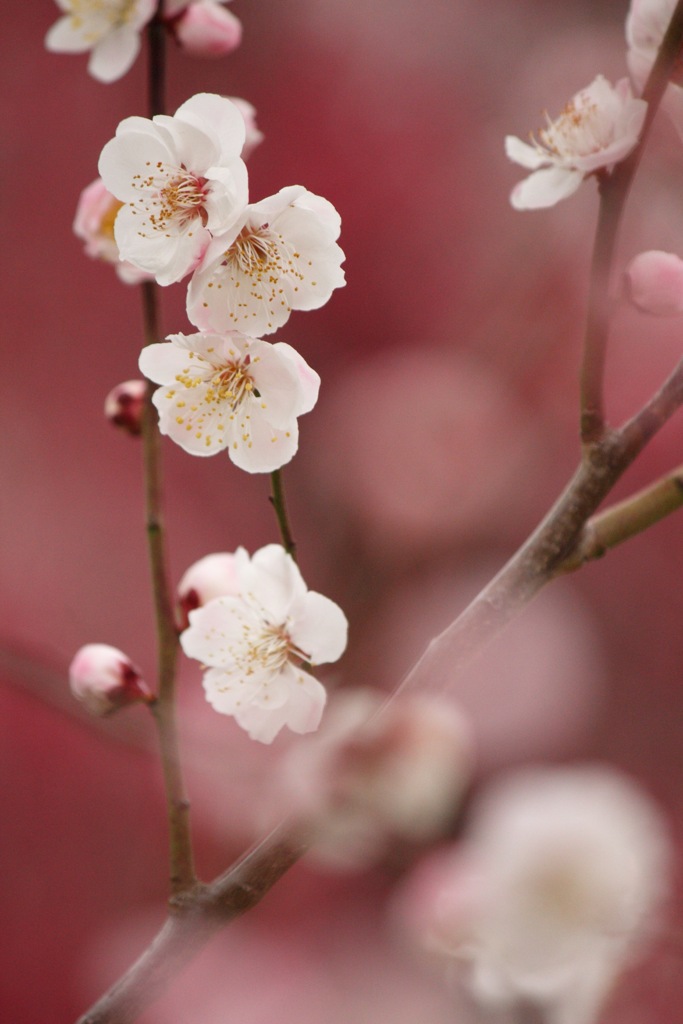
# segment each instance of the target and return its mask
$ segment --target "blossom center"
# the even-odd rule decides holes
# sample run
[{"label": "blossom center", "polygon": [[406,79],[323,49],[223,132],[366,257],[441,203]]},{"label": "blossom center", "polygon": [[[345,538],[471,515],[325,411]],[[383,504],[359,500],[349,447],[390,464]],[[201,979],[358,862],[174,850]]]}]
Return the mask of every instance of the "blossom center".
[{"label": "blossom center", "polygon": [[588,103],[579,107],[573,101],[569,103],[554,123],[547,116],[548,126],[539,132],[542,147],[556,158],[565,159],[598,151],[604,148],[609,144],[611,136],[611,127],[595,103]]},{"label": "blossom center", "polygon": [[236,269],[250,277],[254,276],[259,277],[266,273],[280,270],[281,256],[277,243],[267,223],[256,228],[245,226],[230,247],[224,254],[224,265]]},{"label": "blossom center", "polygon": [[148,223],[154,231],[167,233],[171,225],[184,229],[193,219],[200,217],[203,226],[207,225],[207,214],[205,208],[207,179],[196,175],[183,168],[168,168],[160,161],[146,177],[137,174],[133,181],[133,187],[147,192],[146,198],[138,200],[137,206],[141,206],[147,215]]},{"label": "blossom center", "polygon": [[255,393],[254,381],[247,368],[250,361],[249,356],[246,356],[243,362],[232,363],[219,371],[212,377],[210,390],[207,396],[207,400],[217,399],[223,402],[228,402],[233,412],[244,402],[246,398]]},{"label": "blossom center", "polygon": [[84,27],[84,23],[93,18],[104,17],[112,27],[121,27],[131,20],[135,13],[137,0],[70,0],[69,7],[69,12],[71,19],[72,27],[77,30]]}]

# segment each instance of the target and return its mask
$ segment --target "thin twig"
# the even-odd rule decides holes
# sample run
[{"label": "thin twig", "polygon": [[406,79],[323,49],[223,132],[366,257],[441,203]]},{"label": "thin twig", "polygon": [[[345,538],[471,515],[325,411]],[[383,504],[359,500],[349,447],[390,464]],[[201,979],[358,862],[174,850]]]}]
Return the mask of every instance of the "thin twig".
[{"label": "thin twig", "polygon": [[296,563],[296,543],[293,537],[289,523],[287,511],[281,470],[276,470],[270,474],[272,492],[269,500],[274,508],[278,522],[283,545],[286,551]]},{"label": "thin twig", "polygon": [[[169,832],[169,864],[171,893],[177,894],[192,890],[196,883],[189,814],[190,807],[183,781],[176,716],[176,670],[178,642],[166,555],[165,535],[162,514],[161,446],[156,411],[152,403],[155,386],[148,381],[144,409],[142,434],[145,489],[145,512],[157,634],[158,664],[158,693],[152,708],[156,724],[166,797]],[[148,89],[150,117],[164,112],[165,78],[165,31],[158,9],[147,29],[148,53]],[[151,280],[141,284],[143,303],[145,341],[148,346],[161,340],[158,310],[158,285]]]}]

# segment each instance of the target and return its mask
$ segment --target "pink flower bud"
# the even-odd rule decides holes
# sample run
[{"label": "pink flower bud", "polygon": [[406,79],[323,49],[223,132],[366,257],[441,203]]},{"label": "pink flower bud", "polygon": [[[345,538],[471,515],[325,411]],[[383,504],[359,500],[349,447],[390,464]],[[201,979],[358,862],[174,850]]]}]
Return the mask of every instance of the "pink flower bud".
[{"label": "pink flower bud", "polygon": [[95,715],[105,715],[130,704],[142,701],[149,702],[153,700],[153,695],[142,678],[140,671],[122,651],[105,644],[89,644],[79,649],[69,668],[70,687],[75,697],[83,702],[88,710]]},{"label": "pink flower bud", "polygon": [[179,628],[184,631],[189,625],[189,612],[205,605],[214,598],[239,594],[239,584],[235,569],[235,555],[228,553],[216,553],[205,556],[190,566],[182,577],[177,588],[179,620]]},{"label": "pink flower bud", "polygon": [[85,251],[88,256],[115,265],[118,276],[125,284],[136,284],[151,279],[150,275],[127,262],[119,260],[119,251],[114,235],[114,223],[122,203],[107,190],[101,178],[98,178],[83,190],[79,198],[73,226],[74,234],[85,242]]},{"label": "pink flower bud", "polygon": [[242,26],[238,18],[223,8],[217,0],[196,0],[184,9],[173,24],[173,31],[180,46],[190,54],[202,57],[220,57],[231,53],[241,44]]},{"label": "pink flower bud", "polygon": [[113,424],[125,430],[133,436],[140,436],[142,429],[142,419],[146,389],[146,383],[140,379],[123,382],[110,391],[105,400],[104,409],[105,416]]},{"label": "pink flower bud", "polygon": [[629,264],[625,272],[625,286],[629,298],[641,311],[660,316],[673,316],[683,314],[683,260],[674,254],[660,251],[649,251],[638,254]]}]

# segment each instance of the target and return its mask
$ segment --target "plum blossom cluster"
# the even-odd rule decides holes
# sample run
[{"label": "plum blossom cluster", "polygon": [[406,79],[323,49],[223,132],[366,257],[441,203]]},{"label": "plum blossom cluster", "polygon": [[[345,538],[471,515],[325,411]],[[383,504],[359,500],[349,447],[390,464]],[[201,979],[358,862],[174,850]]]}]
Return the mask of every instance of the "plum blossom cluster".
[{"label": "plum blossom cluster", "polygon": [[249,204],[244,146],[258,141],[253,130],[247,138],[253,111],[215,94],[198,94],[181,105],[174,116],[126,118],[101,153],[99,168],[103,186],[119,205],[112,230],[120,261],[166,286],[191,275],[187,303],[188,318],[200,331],[191,335],[173,334],[164,345],[150,346],[140,357],[141,372],[162,387],[154,399],[160,415],[160,429],[193,455],[209,455],[225,449],[234,463],[248,472],[272,472],[291,460],[298,447],[297,417],[311,410],[317,399],[319,377],[292,347],[262,340],[285,323],[293,310],[319,308],[344,281],[339,214],[327,200],[293,185],[258,203]]},{"label": "plum blossom cluster", "polygon": [[[88,72],[102,83],[110,83],[122,77],[132,66],[139,52],[141,31],[154,18],[158,0],[55,0],[63,14],[47,33],[45,43],[48,50],[59,53],[89,53]],[[198,56],[221,56],[231,53],[241,43],[242,29],[240,21],[223,6],[230,0],[163,0],[158,17],[183,50]]]},{"label": "plum blossom cluster", "polygon": [[189,570],[181,583],[180,602],[192,593],[191,604],[222,589],[223,595],[213,597],[188,612],[189,625],[181,635],[181,644],[187,656],[197,659],[205,669],[203,684],[207,699],[217,712],[231,716],[254,739],[269,744],[284,726],[299,734],[317,729],[326,701],[326,689],[309,671],[311,666],[338,661],[346,646],[347,621],[341,609],[327,597],[308,589],[292,557],[279,545],[271,544],[250,555],[241,547],[232,555],[211,556]]}]

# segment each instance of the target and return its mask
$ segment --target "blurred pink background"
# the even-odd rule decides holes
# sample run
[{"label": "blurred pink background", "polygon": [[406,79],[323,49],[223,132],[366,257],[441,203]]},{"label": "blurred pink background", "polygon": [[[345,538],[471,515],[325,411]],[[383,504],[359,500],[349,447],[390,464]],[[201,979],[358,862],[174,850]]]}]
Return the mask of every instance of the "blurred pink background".
[{"label": "blurred pink background", "polygon": [[[527,135],[600,71],[613,81],[626,73],[622,2],[552,5],[535,0],[372,0],[354,6],[339,0],[236,0],[230,9],[244,22],[244,44],[232,57],[210,63],[169,50],[169,111],[199,90],[242,96],[254,104],[265,140],[248,163],[253,201],[295,183],[330,198],[342,215],[347,285],[318,313],[295,313],[277,337],[296,346],[323,378],[319,406],[301,422],[301,451],[284,476],[304,578],[343,606],[351,622],[350,647],[330,682],[395,686],[417,656],[535,526],[577,462],[577,378],[589,256],[598,200],[591,182],[567,203],[544,213],[515,214],[507,195],[522,173],[503,156],[504,134]],[[139,444],[109,427],[100,409],[111,386],[135,375],[142,338],[139,296],[105,265],[87,260],[70,228],[80,190],[95,177],[98,154],[124,116],[146,113],[144,57],[123,80],[106,87],[87,77],[85,58],[47,54],[42,39],[59,12],[50,0],[7,6],[0,97],[5,255],[3,281],[5,371],[2,404],[0,727],[4,963],[0,992],[0,1019],[12,1024],[69,1023],[137,954],[162,919],[165,890],[165,824],[150,722],[136,709],[103,724],[89,722],[67,695],[66,668],[77,647],[92,640],[120,646],[153,677],[154,639],[142,522]],[[453,691],[471,715],[479,741],[479,777],[524,761],[595,758],[609,761],[634,775],[663,807],[680,842],[683,803],[681,521],[676,515],[610,556],[552,587]],[[384,912],[396,878],[387,868],[338,878],[303,864],[294,869],[255,913],[222,936],[144,1024],[229,1024],[451,1021],[454,997],[410,959]],[[205,705],[195,665],[182,665],[183,723],[202,874],[216,873],[260,833],[275,749],[257,747]],[[265,477],[243,475],[224,458],[193,459],[168,443],[164,447],[170,564],[175,578],[207,552],[259,547],[278,538]],[[646,247],[683,252],[682,144],[663,121],[637,180],[622,240],[622,262]],[[624,308],[616,318],[608,369],[610,415],[617,421],[635,410],[680,357],[682,321],[654,321]],[[683,1012],[681,949],[664,936],[657,953],[616,995],[604,1021],[675,1024]],[[681,417],[666,428],[618,488],[621,497],[676,465],[681,459]],[[183,285],[162,293],[164,332],[186,330]],[[670,932],[681,928],[674,906]]]}]

